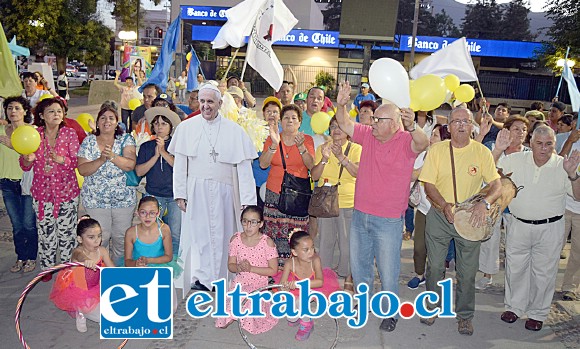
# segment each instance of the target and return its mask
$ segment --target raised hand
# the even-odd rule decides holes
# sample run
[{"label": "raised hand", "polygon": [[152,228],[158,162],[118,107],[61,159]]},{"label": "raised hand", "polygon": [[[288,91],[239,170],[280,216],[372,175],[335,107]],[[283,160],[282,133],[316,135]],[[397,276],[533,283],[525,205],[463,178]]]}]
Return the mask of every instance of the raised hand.
[{"label": "raised hand", "polygon": [[324,159],[328,160],[331,154],[331,148],[333,144],[329,143],[326,143],[322,145],[321,152],[323,159]]},{"label": "raised hand", "polygon": [[481,120],[480,127],[480,135],[486,136],[489,131],[490,131],[492,123],[492,116],[489,114],[487,112]]},{"label": "raised hand", "polygon": [[578,167],[580,163],[580,151],[574,149],[570,155],[565,157],[563,163],[564,170],[567,172],[568,176],[574,178],[576,175]]},{"label": "raised hand", "polygon": [[331,148],[332,153],[340,160],[343,156],[342,147],[340,144],[336,143],[333,142],[330,148]]},{"label": "raised hand", "polygon": [[572,142],[573,143],[578,142],[576,141],[580,140],[580,130],[575,129],[571,131],[569,135],[568,140]]},{"label": "raised hand", "polygon": [[401,120],[405,129],[410,128],[413,124],[415,121],[415,115],[412,109],[408,108],[401,108]]},{"label": "raised hand", "polygon": [[269,129],[270,137],[272,141],[272,145],[278,146],[277,145],[279,144],[280,140],[280,136],[278,126],[276,122],[274,121],[269,124]]},{"label": "raised hand", "polygon": [[351,87],[348,81],[346,81],[339,84],[339,88],[337,98],[337,104],[340,106],[346,106],[349,101],[350,101]]},{"label": "raised hand", "polygon": [[295,137],[295,139],[294,139],[297,146],[297,147],[301,147],[304,143],[305,139],[304,134],[303,132],[298,132],[298,133]]},{"label": "raised hand", "polygon": [[511,133],[509,130],[504,128],[504,129],[500,130],[497,136],[495,144],[495,147],[501,150],[502,152],[506,150],[512,142]]}]

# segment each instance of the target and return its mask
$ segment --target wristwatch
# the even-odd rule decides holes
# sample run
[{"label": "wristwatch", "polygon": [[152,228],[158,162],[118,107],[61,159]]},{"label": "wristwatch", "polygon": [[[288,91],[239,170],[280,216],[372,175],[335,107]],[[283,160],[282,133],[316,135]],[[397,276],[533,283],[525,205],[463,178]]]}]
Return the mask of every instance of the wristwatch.
[{"label": "wristwatch", "polygon": [[413,122],[413,124],[412,129],[407,129],[407,131],[411,133],[415,131],[416,129],[416,122]]},{"label": "wristwatch", "polygon": [[484,198],[480,201],[484,203],[487,210],[490,210],[491,208],[491,204]]}]

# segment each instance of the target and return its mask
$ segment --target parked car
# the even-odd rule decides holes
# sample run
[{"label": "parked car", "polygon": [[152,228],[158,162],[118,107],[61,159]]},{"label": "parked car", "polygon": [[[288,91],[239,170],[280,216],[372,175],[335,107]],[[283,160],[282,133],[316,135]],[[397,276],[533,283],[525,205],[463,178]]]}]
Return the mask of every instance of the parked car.
[{"label": "parked car", "polygon": [[88,79],[89,78],[88,73],[88,68],[85,66],[81,67],[78,67],[78,75],[86,79]]},{"label": "parked car", "polygon": [[[68,80],[69,88],[74,88],[87,86],[89,84],[89,80],[86,78],[81,76],[77,73],[74,73],[66,72],[67,80]],[[54,76],[55,86],[58,85],[56,81],[58,77],[58,74]]]}]

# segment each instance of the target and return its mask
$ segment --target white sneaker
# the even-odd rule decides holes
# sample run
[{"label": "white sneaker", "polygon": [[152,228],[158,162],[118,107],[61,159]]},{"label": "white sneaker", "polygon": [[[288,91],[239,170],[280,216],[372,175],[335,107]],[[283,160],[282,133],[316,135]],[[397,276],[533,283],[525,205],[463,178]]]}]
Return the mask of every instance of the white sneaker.
[{"label": "white sneaker", "polygon": [[76,327],[78,331],[82,333],[87,332],[87,330],[86,319],[82,313],[78,312],[76,316]]},{"label": "white sneaker", "polygon": [[483,290],[489,285],[492,283],[492,277],[488,278],[487,277],[483,277],[481,278],[475,282],[475,288],[479,290]]}]

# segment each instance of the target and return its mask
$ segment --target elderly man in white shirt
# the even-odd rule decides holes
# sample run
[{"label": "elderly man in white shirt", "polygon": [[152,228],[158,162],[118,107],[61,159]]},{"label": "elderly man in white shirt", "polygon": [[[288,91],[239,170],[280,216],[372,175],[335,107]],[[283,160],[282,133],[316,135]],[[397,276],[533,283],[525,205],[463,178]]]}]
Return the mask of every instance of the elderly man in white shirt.
[{"label": "elderly man in white shirt", "polygon": [[580,152],[574,151],[569,157],[563,158],[553,152],[556,143],[554,130],[547,126],[540,126],[534,131],[530,144],[533,152],[519,152],[508,155],[498,161],[497,167],[503,169],[503,173],[512,173],[511,178],[518,187],[523,187],[511,202],[509,208],[512,215],[506,237],[505,310],[501,317],[504,322],[512,323],[525,314],[529,317],[525,324],[525,328],[532,331],[539,331],[548,315],[555,287],[555,282],[558,270],[559,254],[562,247],[564,228],[565,199],[567,195],[572,195],[576,200],[580,200],[580,176],[576,173],[580,160]]}]

